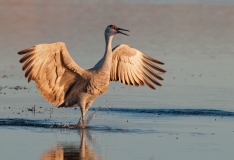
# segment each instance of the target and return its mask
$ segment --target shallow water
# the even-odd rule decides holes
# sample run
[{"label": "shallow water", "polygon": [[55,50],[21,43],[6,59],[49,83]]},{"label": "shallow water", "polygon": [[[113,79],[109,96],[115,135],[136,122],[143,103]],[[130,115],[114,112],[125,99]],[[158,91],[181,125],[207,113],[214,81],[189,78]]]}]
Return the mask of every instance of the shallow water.
[{"label": "shallow water", "polygon": [[[91,159],[117,160],[122,159],[154,159],[158,160],[209,159],[215,160],[226,159],[232,159],[234,140],[234,87],[233,83],[234,77],[233,63],[234,55],[234,36],[233,32],[234,20],[234,6],[231,1],[185,1],[153,1],[147,2],[131,0],[127,1],[91,1],[87,2],[70,0],[66,1],[53,0],[47,1],[8,0],[0,2],[0,49],[0,159],[10,160],[15,159],[33,160],[46,159]],[[97,99],[88,113],[91,114],[96,108],[101,107],[90,122],[88,128],[84,130],[71,128],[77,123],[80,113],[79,108],[62,108],[58,109],[50,105],[43,99],[33,83],[28,84],[21,71],[20,56],[16,54],[18,51],[36,44],[57,41],[64,41],[72,57],[81,67],[90,68],[104,55],[104,28],[111,23],[131,31],[129,37],[121,36],[116,36],[113,41],[113,47],[122,42],[128,44],[155,58],[165,62],[166,74],[162,75],[164,79],[162,87],[158,87],[156,91],[151,90],[146,87],[134,87],[112,82],[108,92]],[[35,106],[35,112],[31,110]]]},{"label": "shallow water", "polygon": [[[41,113],[38,108],[35,113],[26,109],[23,113],[13,115],[11,110],[4,115],[10,115],[15,118],[0,118],[0,140],[4,147],[0,150],[0,154],[3,159],[14,159],[16,158],[29,160],[34,159],[86,159],[110,159],[116,160],[123,159],[187,159],[188,157],[193,160],[200,159],[219,159],[223,158],[228,159],[232,159],[232,148],[234,144],[234,128],[233,124],[234,118],[233,116],[234,112],[218,110],[186,109],[141,109],[119,108],[103,108],[98,111],[86,129],[79,129],[71,127],[76,123],[79,110],[64,108],[59,109],[54,109],[52,113],[46,111]],[[91,109],[88,114],[93,112]],[[43,106],[40,110],[44,110]],[[28,114],[22,116],[20,114]]]},{"label": "shallow water", "polygon": [[[82,130],[63,128],[25,127],[17,127],[13,126],[5,127],[0,127],[0,135],[1,144],[5,144],[0,151],[2,159],[14,159],[18,158],[23,159],[56,159],[70,157],[70,159],[83,159],[80,157],[93,157],[90,159],[112,159],[116,160],[121,159],[185,159],[189,158],[193,160],[200,159],[232,159],[232,147],[234,144],[233,138],[234,134],[233,123],[233,118],[217,117],[169,117],[171,116],[164,117],[144,118],[123,116],[111,123],[102,125],[95,124],[89,126],[89,128]],[[81,138],[84,133],[84,139]],[[114,123],[121,123],[117,125]]]}]

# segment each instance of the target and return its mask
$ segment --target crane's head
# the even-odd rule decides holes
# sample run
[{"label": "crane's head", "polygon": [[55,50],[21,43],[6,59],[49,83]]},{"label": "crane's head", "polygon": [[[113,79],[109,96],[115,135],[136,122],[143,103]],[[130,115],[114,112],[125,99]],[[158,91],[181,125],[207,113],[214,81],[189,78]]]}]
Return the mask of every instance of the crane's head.
[{"label": "crane's head", "polygon": [[107,27],[105,31],[105,35],[112,36],[118,34],[122,34],[128,36],[130,35],[127,34],[120,31],[128,31],[128,32],[130,31],[125,29],[119,28],[118,27],[114,25],[110,25],[108,26]]}]

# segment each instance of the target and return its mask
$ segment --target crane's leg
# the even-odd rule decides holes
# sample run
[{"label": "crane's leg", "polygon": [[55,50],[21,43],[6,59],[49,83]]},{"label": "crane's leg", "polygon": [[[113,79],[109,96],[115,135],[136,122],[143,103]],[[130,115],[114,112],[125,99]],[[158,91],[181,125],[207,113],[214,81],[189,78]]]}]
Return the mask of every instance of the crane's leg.
[{"label": "crane's leg", "polygon": [[83,116],[81,115],[77,123],[77,126],[81,127],[83,124]]},{"label": "crane's leg", "polygon": [[85,124],[84,126],[85,122],[84,124],[85,109],[85,104],[87,103],[83,102],[81,103],[80,104],[81,116],[77,124],[77,126],[82,127],[80,128],[85,128]]},{"label": "crane's leg", "polygon": [[[79,126],[83,128],[87,127],[87,124],[85,122],[85,115],[88,110],[92,104],[94,102],[91,102],[87,103],[85,105],[83,104],[82,103],[80,108],[81,112],[81,116],[77,124]],[[90,120],[86,121],[89,122],[89,121]]]},{"label": "crane's leg", "polygon": [[[90,102],[86,104],[85,113],[86,113],[91,106],[93,102]],[[87,126],[89,122],[92,118],[93,117],[92,114],[90,118],[90,115],[89,115],[85,122],[86,123],[86,127]]]}]

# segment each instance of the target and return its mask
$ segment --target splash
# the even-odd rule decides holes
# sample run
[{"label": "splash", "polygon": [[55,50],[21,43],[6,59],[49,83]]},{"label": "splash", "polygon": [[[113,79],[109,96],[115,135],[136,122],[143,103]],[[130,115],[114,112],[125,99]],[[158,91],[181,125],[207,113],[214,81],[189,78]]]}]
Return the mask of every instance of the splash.
[{"label": "splash", "polygon": [[88,116],[86,120],[85,119],[85,124],[88,125],[91,120],[95,115],[97,111],[101,109],[101,106],[97,107],[99,108],[95,108],[97,109],[89,115]]},{"label": "splash", "polygon": [[98,110],[102,108],[101,107],[100,105],[97,109],[96,107],[96,110],[90,114],[88,116],[84,123],[80,122],[75,126],[72,127],[75,127],[82,128],[82,129],[86,128],[91,120],[95,115]]}]

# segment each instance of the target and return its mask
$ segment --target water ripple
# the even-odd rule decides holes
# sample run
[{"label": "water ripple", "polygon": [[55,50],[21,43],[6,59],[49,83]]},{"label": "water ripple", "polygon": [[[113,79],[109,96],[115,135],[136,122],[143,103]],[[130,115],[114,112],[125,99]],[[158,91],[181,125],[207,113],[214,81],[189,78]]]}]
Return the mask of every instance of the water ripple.
[{"label": "water ripple", "polygon": [[[141,116],[147,116],[145,117],[152,115],[152,116],[156,115],[169,116],[215,116],[230,117],[234,117],[234,112],[221,110],[201,109],[139,109],[119,108],[98,108],[100,112],[107,112],[109,113],[118,112],[122,114],[130,114],[137,117],[140,115]],[[55,128],[70,128],[68,129],[77,128],[78,127],[74,124],[70,124],[69,122],[65,123],[56,122],[53,120],[47,119],[40,120],[42,119],[34,119],[14,118],[0,118],[0,127],[1,125],[14,126],[27,126],[34,127]],[[111,132],[139,132],[139,131],[114,128],[107,127],[103,126],[89,126],[90,129],[95,130],[105,130]],[[93,110],[97,111],[97,108],[92,108],[94,109]],[[148,131],[151,132],[153,131]]]},{"label": "water ripple", "polygon": [[[53,121],[47,120],[35,120],[16,118],[3,118],[1,119],[0,120],[0,126],[21,126],[36,127],[48,128],[69,129],[81,129],[75,125],[76,124],[62,123],[54,123]],[[137,133],[139,134],[144,133],[142,134],[156,133],[156,131],[154,130],[146,130],[136,129],[132,129],[116,128],[116,126],[112,127],[108,126],[89,126],[85,129],[87,129],[95,131],[100,131],[118,133]]]},{"label": "water ripple", "polygon": [[[120,112],[136,114],[154,114],[161,115],[178,116],[182,116],[186,115],[195,116],[219,116],[230,117],[234,117],[234,112],[221,110],[205,109],[137,109],[119,108],[102,108],[98,111],[116,112]],[[95,108],[94,109],[95,111]]]}]

